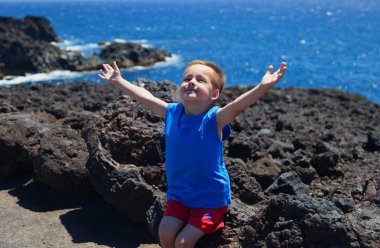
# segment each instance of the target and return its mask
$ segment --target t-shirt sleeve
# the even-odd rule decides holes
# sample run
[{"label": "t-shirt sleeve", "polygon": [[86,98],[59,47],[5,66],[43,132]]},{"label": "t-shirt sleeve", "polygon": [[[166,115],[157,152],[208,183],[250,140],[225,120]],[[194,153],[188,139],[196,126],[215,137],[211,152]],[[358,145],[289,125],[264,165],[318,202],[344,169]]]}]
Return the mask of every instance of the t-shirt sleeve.
[{"label": "t-shirt sleeve", "polygon": [[[214,133],[218,138],[219,140],[219,135],[217,131],[217,128],[216,115],[219,108],[220,107],[214,106],[207,114],[207,121],[208,131]],[[222,141],[224,141],[229,138],[231,134],[231,130],[230,125],[227,125],[223,127],[222,132]]]},{"label": "t-shirt sleeve", "polygon": [[175,109],[178,104],[179,103],[168,103],[166,110],[166,116],[165,116],[166,118],[171,115],[172,115],[175,110]]},{"label": "t-shirt sleeve", "polygon": [[170,128],[172,124],[175,113],[178,109],[179,105],[178,103],[168,103],[166,110],[165,121],[165,129],[167,132],[169,127]]},{"label": "t-shirt sleeve", "polygon": [[222,132],[222,141],[224,141],[228,139],[230,137],[231,133],[231,129],[229,124],[227,124],[227,125],[223,127]]}]

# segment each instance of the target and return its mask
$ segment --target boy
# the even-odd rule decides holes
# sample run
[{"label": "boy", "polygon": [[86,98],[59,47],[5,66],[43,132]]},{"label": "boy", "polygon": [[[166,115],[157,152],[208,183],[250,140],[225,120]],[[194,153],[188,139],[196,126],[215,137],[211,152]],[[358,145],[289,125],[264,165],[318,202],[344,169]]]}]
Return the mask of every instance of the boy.
[{"label": "boy", "polygon": [[107,64],[103,64],[104,70],[100,70],[99,77],[111,83],[135,100],[147,106],[151,111],[165,120],[166,144],[166,176],[168,188],[167,195],[168,202],[159,229],[160,243],[162,247],[194,247],[196,243],[201,237],[218,229],[224,227],[223,216],[227,212],[227,207],[231,202],[229,178],[223,160],[223,141],[229,137],[230,133],[229,124],[244,110],[254,103],[281,79],[286,70],[286,63],[282,63],[280,68],[272,74],[273,66],[269,66],[260,84],[240,96],[232,102],[221,108],[212,106],[219,97],[226,79],[224,74],[217,65],[207,61],[197,60],[189,64],[185,70],[180,88],[180,97],[183,102],[178,104],[171,103],[169,104],[155,97],[148,91],[143,88],[131,84],[122,78],[116,62],[113,63],[113,67]]}]

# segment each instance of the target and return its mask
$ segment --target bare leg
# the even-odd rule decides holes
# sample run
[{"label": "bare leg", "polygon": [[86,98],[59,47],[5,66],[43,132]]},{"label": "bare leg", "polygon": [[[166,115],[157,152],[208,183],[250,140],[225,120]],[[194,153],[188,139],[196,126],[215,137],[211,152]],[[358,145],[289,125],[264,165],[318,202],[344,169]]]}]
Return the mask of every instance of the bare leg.
[{"label": "bare leg", "polygon": [[206,234],[200,230],[192,225],[188,224],[181,230],[181,231],[178,235],[175,241],[175,247],[178,248],[191,248],[195,247],[196,242],[203,236]]},{"label": "bare leg", "polygon": [[159,235],[161,247],[166,248],[174,248],[175,246],[175,240],[177,235],[181,230],[185,224],[183,221],[174,217],[168,216],[164,216],[161,221],[160,223],[159,230]]}]

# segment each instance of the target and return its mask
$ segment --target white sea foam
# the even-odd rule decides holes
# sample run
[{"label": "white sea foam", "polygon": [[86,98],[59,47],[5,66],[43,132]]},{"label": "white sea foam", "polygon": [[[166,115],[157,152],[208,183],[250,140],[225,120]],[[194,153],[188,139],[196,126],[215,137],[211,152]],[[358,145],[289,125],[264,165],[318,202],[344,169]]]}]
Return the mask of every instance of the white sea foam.
[{"label": "white sea foam", "polygon": [[306,39],[301,39],[299,42],[300,44],[305,45],[306,43]]},{"label": "white sea foam", "polygon": [[94,50],[99,48],[102,47],[98,44],[94,43],[90,43],[88,44],[78,45],[74,45],[66,47],[66,50],[69,50],[83,52],[90,50]]},{"label": "white sea foam", "polygon": [[153,65],[149,66],[137,66],[124,69],[123,70],[131,72],[136,71],[148,70],[154,68],[159,68],[169,66],[178,66],[181,64],[182,60],[181,56],[173,54],[172,57],[166,57],[166,60],[161,62],[158,62]]},{"label": "white sea foam", "polygon": [[4,80],[0,80],[0,86],[5,86],[14,85],[33,82],[49,81],[54,80],[60,80],[64,81],[65,80],[78,78],[89,72],[76,72],[63,70],[61,71],[54,71],[47,73],[26,74],[25,76],[7,76],[2,79]]},{"label": "white sea foam", "polygon": [[[75,80],[79,80],[86,76],[94,76],[94,77],[98,74],[97,70],[93,71],[79,72],[63,70],[59,70],[46,73],[39,73],[31,74],[29,73],[24,76],[7,76],[0,80],[0,86],[8,86],[26,83],[37,82],[50,82],[48,81],[66,82]],[[167,57],[165,62],[158,62],[151,66],[138,66],[132,67],[125,69],[121,69],[122,71],[126,71],[130,72],[147,70],[169,66],[179,66],[182,60],[179,55],[172,55],[172,57]]]},{"label": "white sea foam", "polygon": [[119,39],[115,39],[114,42],[123,43],[131,42],[134,43],[138,43],[142,45],[144,47],[153,47],[153,45],[148,42],[149,41],[145,39],[135,40],[131,40]]},{"label": "white sea foam", "polygon": [[[83,41],[76,39],[78,40],[64,40],[61,42],[52,42],[51,44],[65,50],[76,51],[80,52],[81,54],[85,56],[89,56],[93,54],[93,53],[100,52],[101,48],[110,44],[112,43],[108,42],[104,42],[103,44],[93,43],[84,43]],[[141,44],[143,47],[150,48],[154,46],[145,39],[137,40],[135,40],[115,39],[114,42],[123,43],[132,42]]]},{"label": "white sea foam", "polygon": [[55,42],[50,43],[60,48],[61,49],[73,51],[77,51],[86,56],[91,55],[96,52],[99,52],[102,47],[102,46],[96,43],[83,43],[83,41],[79,40],[65,40],[59,43]]}]

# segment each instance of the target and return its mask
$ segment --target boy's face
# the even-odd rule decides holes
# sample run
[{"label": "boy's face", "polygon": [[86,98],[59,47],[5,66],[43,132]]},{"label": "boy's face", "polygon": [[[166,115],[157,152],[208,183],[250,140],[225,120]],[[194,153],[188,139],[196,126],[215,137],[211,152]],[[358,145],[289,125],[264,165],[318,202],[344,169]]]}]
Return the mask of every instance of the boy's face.
[{"label": "boy's face", "polygon": [[205,65],[199,64],[194,64],[187,68],[183,74],[182,83],[180,89],[180,97],[184,102],[188,101],[211,102],[215,101],[219,96],[219,90],[214,88],[212,83],[215,73],[213,69]]}]

